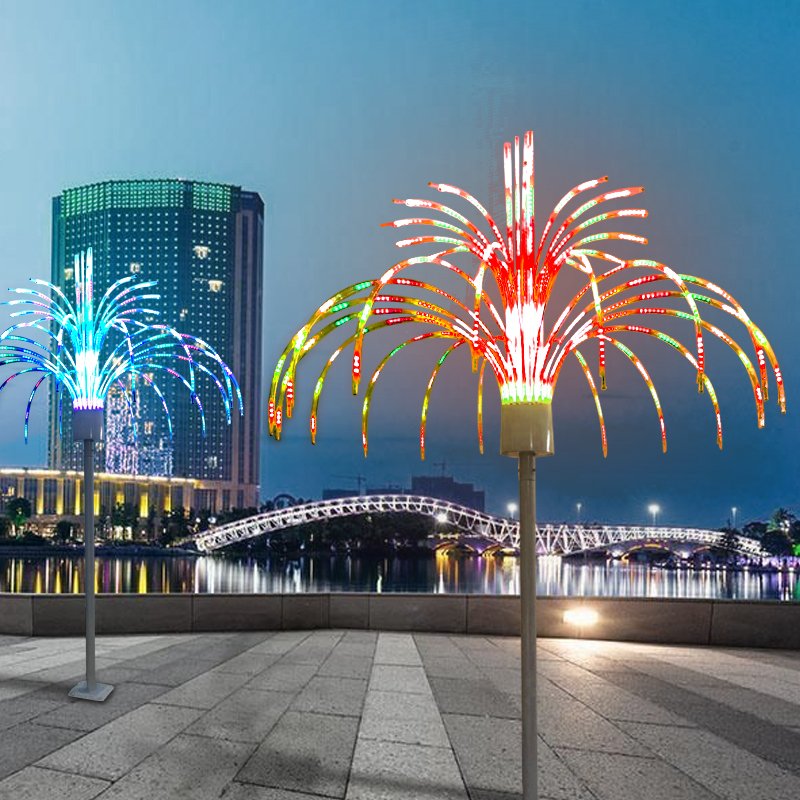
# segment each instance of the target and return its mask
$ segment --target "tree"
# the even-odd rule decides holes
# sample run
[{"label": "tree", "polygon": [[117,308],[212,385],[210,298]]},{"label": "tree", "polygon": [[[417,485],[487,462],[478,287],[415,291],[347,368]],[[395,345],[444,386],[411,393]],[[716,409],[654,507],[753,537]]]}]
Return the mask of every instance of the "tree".
[{"label": "tree", "polygon": [[146,524],[146,536],[148,541],[152,542],[156,540],[157,526],[157,510],[156,506],[151,504],[148,510],[148,514]]},{"label": "tree", "polygon": [[792,543],[787,532],[779,529],[767,531],[761,541],[762,547],[773,556],[786,556],[792,554]]},{"label": "tree", "polygon": [[70,521],[62,519],[56,524],[55,533],[55,539],[60,542],[64,543],[72,539],[73,531],[73,525]]},{"label": "tree", "polygon": [[767,528],[767,524],[759,521],[752,521],[744,525],[742,531],[743,535],[759,540],[761,540],[766,532]]},{"label": "tree", "polygon": [[18,497],[13,499],[6,504],[6,512],[14,530],[14,534],[18,536],[20,527],[32,516],[32,510],[30,501],[23,497]]},{"label": "tree", "polygon": [[190,521],[187,515],[186,510],[182,507],[178,507],[162,517],[162,521],[164,529],[160,537],[161,544],[166,546],[176,541],[187,537],[190,533]]},{"label": "tree", "polygon": [[125,531],[130,531],[132,535],[138,520],[138,516],[132,503],[117,503],[114,507],[111,514],[111,522],[118,536],[124,535]]},{"label": "tree", "polygon": [[730,526],[720,529],[723,534],[724,534],[718,546],[713,548],[716,555],[728,562],[735,559],[737,548],[737,543],[738,531]]}]

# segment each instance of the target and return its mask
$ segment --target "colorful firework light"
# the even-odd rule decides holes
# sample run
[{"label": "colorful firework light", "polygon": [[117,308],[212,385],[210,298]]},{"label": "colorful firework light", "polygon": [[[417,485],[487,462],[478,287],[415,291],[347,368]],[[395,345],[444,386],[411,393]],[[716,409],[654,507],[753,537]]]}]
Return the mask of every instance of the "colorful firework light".
[{"label": "colorful firework light", "polygon": [[[125,277],[111,284],[95,310],[93,287],[93,256],[91,248],[74,259],[75,301],[74,306],[58,287],[38,278],[31,281],[50,290],[50,296],[36,290],[19,288],[8,290],[26,297],[1,304],[25,307],[10,316],[34,318],[13,325],[0,334],[0,365],[28,365],[14,373],[0,385],[0,392],[15,378],[28,373],[43,373],[35,384],[28,400],[25,417],[25,439],[27,443],[30,409],[37,389],[48,376],[55,378],[58,399],[60,428],[63,391],[69,393],[74,411],[102,410],[109,390],[115,385],[124,393],[136,433],[135,407],[138,380],[152,388],[162,402],[172,437],[172,424],[166,400],[153,375],[167,373],[185,387],[199,410],[204,436],[206,427],[204,410],[196,391],[197,373],[208,375],[220,392],[229,425],[232,407],[238,401],[239,413],[244,413],[241,393],[232,371],[209,344],[195,337],[180,333],[170,326],[146,324],[138,318],[142,315],[159,315],[159,311],[142,306],[147,301],[161,299],[159,294],[147,293],[158,281],[137,282],[138,276]],[[20,334],[27,329],[36,329],[47,337],[47,345]],[[221,378],[196,358],[200,354],[218,368]],[[108,337],[112,330],[122,336],[116,346],[111,346]],[[188,374],[188,379],[174,368],[182,364]],[[127,386],[122,380],[126,375],[130,378]]]},{"label": "colorful firework light", "polygon": [[[504,146],[506,233],[504,237],[490,214],[475,198],[453,185],[430,183],[439,193],[461,197],[479,211],[484,231],[449,206],[426,199],[393,200],[412,209],[440,212],[446,219],[411,217],[384,224],[391,227],[432,226],[433,232],[397,241],[398,248],[427,244],[446,249],[398,262],[378,279],[354,284],[325,301],[293,338],[278,361],[272,380],[268,411],[270,433],[280,438],[283,416],[291,417],[297,364],[315,346],[340,326],[351,322],[357,330],[329,357],[315,386],[311,414],[311,437],[316,438],[319,397],[330,367],[343,350],[352,345],[352,388],[357,395],[362,369],[364,336],[384,327],[419,322],[431,327],[394,348],[379,364],[369,380],[362,413],[362,440],[366,456],[370,401],[378,376],[391,358],[410,344],[430,339],[443,339],[448,345],[432,372],[423,399],[420,438],[421,454],[424,459],[427,409],[433,385],[445,358],[463,344],[471,351],[473,372],[480,369],[478,393],[478,437],[483,452],[482,409],[483,375],[487,363],[497,380],[502,404],[551,403],[562,365],[571,353],[579,361],[592,393],[599,417],[604,456],[607,452],[606,430],[596,382],[579,347],[592,338],[599,342],[598,370],[601,389],[606,389],[606,346],[617,347],[634,365],[646,383],[658,412],[663,448],[666,452],[666,434],[660,400],[645,365],[617,335],[630,332],[651,336],[678,350],[695,369],[700,393],[707,389],[716,414],[717,442],[722,447],[721,419],[717,397],[705,370],[704,335],[710,334],[728,344],[742,361],[753,388],[759,428],[764,425],[764,402],[767,398],[767,361],[774,372],[781,411],[786,412],[782,374],[768,341],[735,300],[717,285],[701,278],[677,273],[656,260],[623,260],[596,247],[614,239],[647,245],[645,237],[621,232],[591,232],[591,227],[605,221],[648,216],[643,208],[601,211],[609,201],[631,198],[643,191],[641,186],[597,193],[559,221],[562,212],[574,198],[597,189],[608,177],[583,182],[564,195],[547,220],[536,243],[534,204],[534,152],[532,131],[524,136],[521,161],[519,137]],[[557,277],[565,266],[577,271],[585,283],[563,309],[548,334],[544,319]],[[468,285],[466,305],[433,284],[404,277],[408,268],[427,263],[457,276]],[[757,366],[731,337],[701,317],[700,307],[718,308],[744,323],[755,350]],[[685,320],[694,331],[692,351],[671,336],[644,323],[665,315]],[[471,253],[479,264],[471,276],[447,259],[459,253]],[[494,278],[503,305],[500,310],[483,288],[488,273]],[[429,293],[431,301],[420,300],[405,291],[412,288]],[[677,301],[678,308],[670,308],[664,301]],[[440,305],[445,299],[454,313]]]}]

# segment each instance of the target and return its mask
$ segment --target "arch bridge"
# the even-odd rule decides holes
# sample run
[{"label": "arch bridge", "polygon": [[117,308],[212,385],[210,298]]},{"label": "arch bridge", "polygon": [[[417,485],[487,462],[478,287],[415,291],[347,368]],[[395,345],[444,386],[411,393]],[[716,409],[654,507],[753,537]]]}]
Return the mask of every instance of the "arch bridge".
[{"label": "arch bridge", "polygon": [[[280,508],[245,519],[218,526],[191,539],[201,552],[208,552],[261,535],[273,533],[299,525],[313,523],[328,519],[367,514],[410,513],[431,517],[456,530],[461,537],[484,540],[489,548],[519,549],[519,522],[506,518],[493,516],[461,505],[430,497],[401,494],[385,495],[366,495],[332,499]],[[681,547],[720,547],[726,534],[706,529],[643,526],[561,524],[539,523],[537,527],[537,550],[538,554],[567,555],[595,550],[626,549],[638,543],[660,543],[672,551]],[[765,555],[757,540],[737,535],[734,550],[737,554],[754,558]]]}]

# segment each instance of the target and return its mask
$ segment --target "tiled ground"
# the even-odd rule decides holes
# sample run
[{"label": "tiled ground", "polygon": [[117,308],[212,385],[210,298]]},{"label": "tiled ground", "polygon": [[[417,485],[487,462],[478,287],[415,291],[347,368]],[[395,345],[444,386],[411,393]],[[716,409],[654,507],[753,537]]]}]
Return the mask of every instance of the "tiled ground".
[{"label": "tiled ground", "polygon": [[[338,631],[102,638],[98,644],[98,676],[117,687],[104,705],[69,700],[67,692],[84,670],[81,639],[32,639],[0,637],[0,798],[18,800],[155,800],[224,798],[228,800],[520,800],[519,641],[515,639]],[[561,640],[539,640],[540,794],[549,800],[793,800],[800,796],[800,653],[709,649]]]}]

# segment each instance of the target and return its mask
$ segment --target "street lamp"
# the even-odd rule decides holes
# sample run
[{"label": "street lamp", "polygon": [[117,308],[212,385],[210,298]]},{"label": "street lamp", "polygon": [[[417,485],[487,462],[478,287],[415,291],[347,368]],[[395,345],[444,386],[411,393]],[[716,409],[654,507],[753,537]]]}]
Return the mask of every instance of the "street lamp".
[{"label": "street lamp", "polygon": [[582,504],[583,503],[579,502],[575,504],[577,505],[576,506],[577,522],[580,523],[581,515]]},{"label": "street lamp", "polygon": [[[287,344],[273,372],[268,403],[269,430],[277,439],[294,406],[296,373],[299,362],[328,335],[350,321],[357,330],[330,355],[315,385],[309,419],[312,443],[318,433],[318,405],[324,382],[338,355],[347,350],[352,374],[352,394],[357,395],[364,374],[363,351],[365,337],[387,326],[424,323],[428,328],[394,347],[378,364],[367,382],[362,411],[362,445],[367,456],[370,405],[377,379],[390,360],[419,342],[441,340],[446,348],[431,372],[423,400],[419,437],[421,457],[425,457],[427,410],[439,370],[451,353],[463,346],[478,377],[478,442],[483,453],[482,401],[485,371],[495,377],[501,400],[500,453],[518,460],[522,692],[521,696],[523,800],[537,799],[535,460],[554,453],[551,403],[560,371],[569,357],[577,360],[587,380],[597,410],[604,456],[607,451],[607,437],[598,387],[580,346],[589,340],[597,341],[599,389],[606,389],[606,348],[619,350],[643,378],[658,411],[662,448],[666,452],[666,432],[660,401],[652,381],[640,358],[617,336],[635,332],[652,337],[679,351],[695,371],[698,388],[708,396],[715,411],[717,442],[722,447],[721,420],[716,394],[706,374],[704,337],[713,336],[727,343],[745,363],[754,391],[759,427],[763,427],[768,365],[774,370],[781,410],[785,410],[783,379],[768,341],[731,296],[705,279],[678,273],[663,264],[647,259],[623,260],[598,248],[606,241],[619,240],[648,244],[644,237],[623,232],[586,230],[600,221],[646,217],[646,209],[629,208],[598,213],[600,203],[641,193],[642,186],[606,192],[598,188],[608,177],[583,182],[564,195],[549,217],[534,216],[534,136],[529,130],[521,144],[518,138],[504,145],[505,234],[478,200],[451,184],[428,184],[446,196],[441,202],[413,198],[393,201],[412,210],[410,217],[383,224],[396,228],[423,225],[435,228],[395,242],[401,248],[429,245],[437,251],[403,259],[383,272],[381,277],[354,283],[327,299]],[[760,377],[737,343],[701,317],[700,307],[719,309],[744,323],[755,348]],[[580,276],[578,287],[548,335],[544,321],[555,302],[552,290],[560,273]],[[675,316],[692,323],[694,353],[670,336],[648,325],[648,320]],[[466,280],[470,302],[440,307],[441,297],[454,298],[435,285],[437,271],[445,270]],[[559,213],[579,194],[598,189],[596,194],[558,222]],[[478,226],[448,204],[468,202],[483,218]],[[434,277],[423,281],[404,272],[425,264]],[[471,267],[457,266],[448,259],[470,253],[475,259]],[[424,302],[404,287],[432,293]],[[449,219],[421,217],[430,209]],[[627,293],[646,282],[644,294]],[[647,267],[646,276],[627,273]],[[680,308],[661,306],[669,298]],[[498,293],[486,291],[491,278]]]},{"label": "street lamp", "polygon": [[660,511],[660,507],[656,504],[651,504],[648,506],[648,510],[652,517],[652,524],[654,528],[656,526],[657,516]]},{"label": "street lamp", "polygon": [[514,503],[509,503],[507,506],[510,516],[512,520],[514,519],[514,515],[517,509],[517,505]]},{"label": "street lamp", "polygon": [[732,526],[733,530],[736,530],[736,517],[738,509],[738,508],[734,506],[731,510],[732,512]]},{"label": "street lamp", "polygon": [[[160,314],[146,303],[161,296],[150,291],[158,281],[143,281],[130,275],[114,282],[96,303],[92,248],[74,256],[75,301],[74,306],[59,287],[37,278],[30,281],[48,290],[49,295],[37,290],[19,288],[11,291],[24,296],[1,304],[23,306],[10,316],[34,318],[14,324],[0,334],[0,366],[20,364],[24,366],[0,384],[0,391],[15,377],[28,373],[41,373],[30,395],[25,415],[25,439],[27,443],[29,413],[37,389],[48,376],[54,378],[60,431],[62,398],[66,394],[72,402],[72,442],[83,444],[86,655],[86,677],[68,695],[81,700],[104,701],[115,687],[97,682],[95,671],[95,538],[94,443],[104,439],[104,406],[112,386],[125,398],[133,423],[134,442],[138,441],[136,423],[139,389],[151,388],[161,401],[172,437],[172,425],[166,399],[156,382],[167,373],[190,392],[190,402],[197,405],[205,437],[205,417],[196,389],[196,377],[207,374],[222,394],[228,425],[235,405],[243,413],[241,394],[232,372],[208,343],[162,324],[145,324],[139,316]],[[37,330],[49,337],[47,345],[21,334],[23,329]],[[219,368],[221,380],[203,362],[205,356]],[[117,345],[112,344],[111,332],[117,335]],[[176,371],[180,365],[188,378]]]}]

